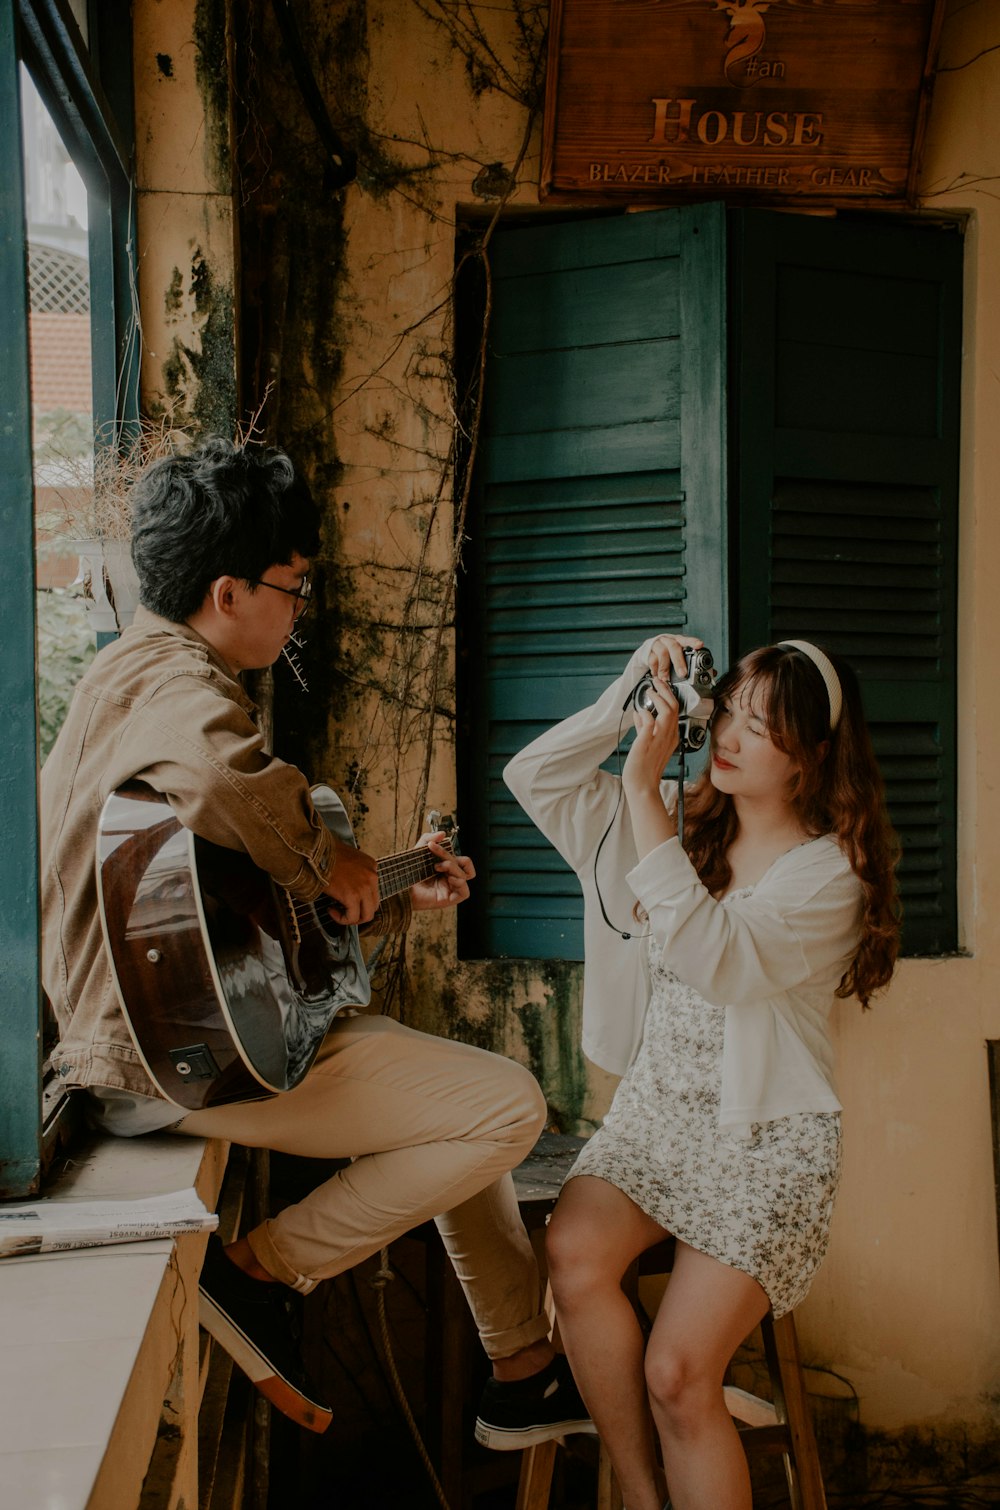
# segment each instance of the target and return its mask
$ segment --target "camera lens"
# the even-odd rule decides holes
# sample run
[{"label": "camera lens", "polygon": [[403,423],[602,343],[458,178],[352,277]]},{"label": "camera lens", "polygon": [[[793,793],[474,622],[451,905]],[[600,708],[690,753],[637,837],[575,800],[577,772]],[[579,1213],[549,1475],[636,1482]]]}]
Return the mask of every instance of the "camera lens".
[{"label": "camera lens", "polygon": [[635,702],[637,706],[651,713],[653,717],[657,717],[657,710],[653,698],[652,681],[648,678],[644,678],[636,688],[635,697]]}]

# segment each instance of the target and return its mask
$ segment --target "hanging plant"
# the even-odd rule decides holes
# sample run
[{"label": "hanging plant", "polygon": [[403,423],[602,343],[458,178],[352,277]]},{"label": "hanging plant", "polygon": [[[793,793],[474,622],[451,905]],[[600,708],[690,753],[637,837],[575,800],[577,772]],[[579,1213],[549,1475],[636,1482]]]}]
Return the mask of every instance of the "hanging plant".
[{"label": "hanging plant", "polygon": [[158,424],[143,421],[134,437],[112,445],[98,435],[92,458],[68,457],[60,465],[60,480],[53,490],[63,512],[57,534],[67,549],[78,556],[80,566],[73,585],[80,587],[92,627],[96,632],[119,632],[132,623],[139,596],[139,584],[131,559],[131,487],[151,463],[184,448],[188,438],[164,421]]}]

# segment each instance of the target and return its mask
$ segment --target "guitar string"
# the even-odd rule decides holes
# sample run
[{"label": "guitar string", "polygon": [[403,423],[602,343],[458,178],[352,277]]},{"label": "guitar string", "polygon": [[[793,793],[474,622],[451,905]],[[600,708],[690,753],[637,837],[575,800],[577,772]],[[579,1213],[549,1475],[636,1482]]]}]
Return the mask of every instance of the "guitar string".
[{"label": "guitar string", "polygon": [[[380,891],[380,901],[432,875],[438,862],[437,856],[428,861],[428,852],[424,846],[419,849],[391,856],[377,862],[377,869]],[[307,907],[312,904],[299,902],[290,897],[293,907],[303,906]],[[390,889],[384,890],[385,885]]]},{"label": "guitar string", "polygon": [[[427,852],[424,846],[417,850],[404,852],[378,861],[377,866],[380,885],[380,903],[421,880],[430,878],[434,873],[434,868],[427,869]],[[289,896],[288,901],[301,935],[324,932],[324,924],[316,919],[315,908],[316,902],[304,902]],[[383,880],[392,883],[390,889],[383,891],[382,886]],[[445,842],[442,846],[451,853],[449,845]],[[434,866],[438,863],[435,857]]]}]

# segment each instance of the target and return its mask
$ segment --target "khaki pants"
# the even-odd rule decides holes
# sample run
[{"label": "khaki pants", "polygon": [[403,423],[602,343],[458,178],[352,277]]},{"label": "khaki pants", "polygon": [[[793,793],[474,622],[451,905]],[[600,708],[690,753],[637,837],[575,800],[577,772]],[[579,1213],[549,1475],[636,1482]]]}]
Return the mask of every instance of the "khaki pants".
[{"label": "khaki pants", "polygon": [[545,1101],[532,1075],[512,1061],[467,1045],[416,1032],[387,1018],[361,1015],[336,1021],[307,1077],[294,1090],[270,1099],[188,1114],[175,1131],[296,1155],[353,1160],[303,1200],[247,1234],[256,1257],[272,1275],[304,1293],[319,1280],[342,1272],[423,1221],[434,1217],[490,1358],[504,1358],[546,1335],[537,1266],[518,1211],[510,1170],[528,1153],[544,1125]]}]

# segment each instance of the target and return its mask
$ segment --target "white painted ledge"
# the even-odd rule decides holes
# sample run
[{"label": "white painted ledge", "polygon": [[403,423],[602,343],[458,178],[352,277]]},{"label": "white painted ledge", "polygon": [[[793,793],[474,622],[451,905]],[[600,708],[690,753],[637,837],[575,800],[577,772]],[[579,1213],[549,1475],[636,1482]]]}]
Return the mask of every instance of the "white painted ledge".
[{"label": "white painted ledge", "polygon": [[[187,1427],[197,1422],[197,1276],[207,1236],[198,1232],[184,1237],[0,1260],[0,1479],[4,1504],[41,1510],[125,1510],[135,1505],[157,1436],[162,1403],[179,1368],[187,1377]],[[195,1187],[209,1210],[215,1207],[226,1159],[227,1145],[158,1134],[134,1140],[96,1139],[84,1146],[50,1194],[54,1199],[131,1199]],[[196,1439],[179,1468],[190,1492],[192,1472],[197,1504]]]}]

